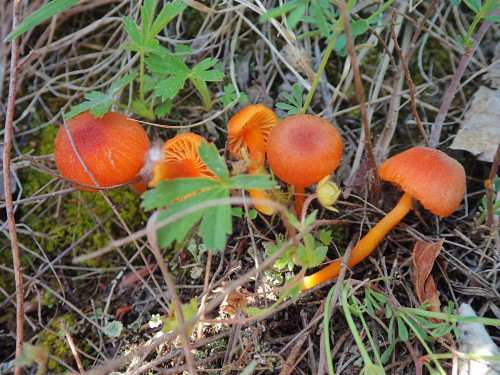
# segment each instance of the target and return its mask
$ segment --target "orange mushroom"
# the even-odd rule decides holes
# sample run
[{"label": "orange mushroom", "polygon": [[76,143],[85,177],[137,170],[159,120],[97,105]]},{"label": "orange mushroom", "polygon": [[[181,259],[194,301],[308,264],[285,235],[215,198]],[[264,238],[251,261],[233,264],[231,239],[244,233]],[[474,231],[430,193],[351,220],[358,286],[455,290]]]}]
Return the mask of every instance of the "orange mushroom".
[{"label": "orange mushroom", "polygon": [[[228,147],[230,153],[235,157],[242,159],[246,153],[250,161],[249,174],[260,174],[264,173],[264,167],[266,151],[266,144],[268,136],[271,131],[278,122],[278,119],[272,110],[265,106],[260,104],[254,104],[244,108],[231,118],[228,124],[228,138],[229,142]],[[256,204],[254,208],[265,214],[270,215],[275,212],[274,208],[263,204]],[[250,197],[253,199],[269,199],[263,190],[250,190]]]},{"label": "orange mushroom", "polygon": [[95,179],[99,187],[106,188],[130,182],[137,178],[140,171],[145,162],[146,155],[150,147],[150,142],[145,131],[138,122],[120,113],[108,112],[99,118],[87,112],[78,115],[66,122],[71,136],[71,140],[64,125],[60,127],[54,140],[54,157],[56,165],[61,175],[67,179],[75,182],[74,186],[80,189],[92,191],[97,190],[79,185],[96,186],[91,176],[87,172],[76,154],[75,149],[86,167]]},{"label": "orange mushroom", "polygon": [[203,142],[207,142],[204,138],[197,134],[188,132],[179,134],[166,142],[163,147],[163,160],[154,164],[152,173],[154,175],[147,185],[154,188],[160,181],[169,180],[177,178],[183,178],[196,177],[212,179],[218,179],[202,160],[199,155],[198,148]]},{"label": "orange mushroom", "polygon": [[280,179],[287,183],[295,186],[295,202],[296,215],[300,218],[305,197],[305,187],[315,184],[335,170],[339,164],[342,154],[342,142],[339,133],[331,123],[321,117],[305,114],[297,114],[284,119],[272,130],[269,136],[267,146],[267,155],[270,168]]},{"label": "orange mushroom", "polygon": [[[412,197],[416,200],[421,202],[423,206],[438,216],[443,217],[451,215],[458,207],[463,198],[465,189],[465,172],[461,164],[441,151],[424,147],[415,147],[390,158],[380,166],[379,171],[381,178],[399,185],[405,192],[401,199],[394,209],[388,214],[369,232],[365,235],[353,249],[348,261],[348,267],[353,267],[367,257],[381,241],[391,229],[399,223],[411,209],[411,203]],[[304,278],[303,289],[308,289],[339,275],[341,266],[341,260],[337,259],[321,270]]]}]

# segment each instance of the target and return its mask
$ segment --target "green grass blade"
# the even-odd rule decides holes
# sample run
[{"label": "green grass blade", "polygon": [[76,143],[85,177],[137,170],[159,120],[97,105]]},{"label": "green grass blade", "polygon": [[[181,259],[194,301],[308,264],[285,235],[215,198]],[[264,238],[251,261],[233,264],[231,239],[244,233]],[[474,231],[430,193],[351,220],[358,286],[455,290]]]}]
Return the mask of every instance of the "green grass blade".
[{"label": "green grass blade", "polygon": [[12,32],[8,34],[4,41],[5,42],[11,42],[15,38],[38,25],[57,14],[69,8],[78,2],[80,0],[53,0],[41,8],[35,11],[22,21]]}]

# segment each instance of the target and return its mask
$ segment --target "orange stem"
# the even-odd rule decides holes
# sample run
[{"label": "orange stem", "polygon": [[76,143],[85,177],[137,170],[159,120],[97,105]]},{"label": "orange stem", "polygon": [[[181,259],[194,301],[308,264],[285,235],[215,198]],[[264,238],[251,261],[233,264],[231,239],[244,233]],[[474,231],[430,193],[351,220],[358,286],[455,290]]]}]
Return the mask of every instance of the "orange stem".
[{"label": "orange stem", "polygon": [[[394,209],[390,212],[370,231],[365,235],[353,249],[348,261],[348,267],[353,267],[369,256],[376,246],[378,245],[391,229],[395,227],[408,213],[411,209],[411,194],[405,193]],[[302,289],[305,290],[324,282],[339,275],[341,267],[341,259],[337,259],[321,270],[309,276],[304,277],[304,281]]]},{"label": "orange stem", "polygon": [[[264,167],[266,147],[266,144],[261,132],[257,127],[253,126],[245,130],[244,137],[248,147],[250,163],[249,172],[251,174],[261,174]],[[254,204],[254,206],[257,210],[266,215],[270,215],[274,214],[276,210],[271,206],[258,204]],[[252,189],[249,196],[253,199],[259,199],[270,200],[263,190],[258,190]]]},{"label": "orange stem", "polygon": [[305,187],[294,186],[295,194],[294,196],[295,200],[295,204],[296,218],[300,220],[302,213],[303,207],[305,200]]}]

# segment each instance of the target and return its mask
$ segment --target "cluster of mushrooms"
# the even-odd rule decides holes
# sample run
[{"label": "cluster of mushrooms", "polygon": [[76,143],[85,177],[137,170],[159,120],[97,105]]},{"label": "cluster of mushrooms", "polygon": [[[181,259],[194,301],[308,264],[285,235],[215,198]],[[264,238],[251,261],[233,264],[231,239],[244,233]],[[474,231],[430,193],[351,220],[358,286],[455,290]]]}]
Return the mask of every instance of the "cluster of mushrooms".
[{"label": "cluster of mushrooms", "polygon": [[[69,120],[58,131],[54,146],[54,158],[60,174],[77,188],[88,190],[105,189],[130,183],[140,193],[164,180],[189,177],[217,178],[198,156],[198,146],[206,139],[194,133],[181,133],[164,144],[159,155],[155,154],[146,133],[139,123],[119,113],[109,112],[99,119],[86,112]],[[331,123],[317,116],[305,114],[292,115],[279,122],[273,111],[264,105],[257,104],[247,106],[230,119],[228,126],[228,149],[233,157],[246,160],[249,174],[265,174],[266,155],[269,167],[277,177],[287,184],[294,186],[296,216],[300,217],[304,205],[305,188],[330,177],[338,166],[342,155],[342,143],[340,135]],[[465,189],[465,172],[461,164],[441,151],[425,147],[414,147],[388,159],[381,165],[378,171],[381,178],[397,185],[405,192],[396,207],[359,241],[352,251],[347,266],[353,267],[367,257],[393,227],[397,225],[412,208],[412,200],[419,201],[424,207],[440,217],[450,216],[461,203]],[[303,289],[307,289],[338,276],[341,268],[341,260],[337,259],[318,272],[303,278]],[[274,213],[273,205],[264,204],[270,199],[264,191],[254,190],[250,192],[251,198],[263,203],[254,205],[256,209],[268,216]]]}]

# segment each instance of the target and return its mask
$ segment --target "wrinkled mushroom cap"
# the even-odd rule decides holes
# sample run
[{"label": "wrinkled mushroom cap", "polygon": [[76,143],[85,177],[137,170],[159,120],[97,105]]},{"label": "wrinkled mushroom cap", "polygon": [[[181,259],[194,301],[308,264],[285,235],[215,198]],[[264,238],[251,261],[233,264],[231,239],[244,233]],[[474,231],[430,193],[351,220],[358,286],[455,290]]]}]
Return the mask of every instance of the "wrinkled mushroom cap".
[{"label": "wrinkled mushroom cap", "polygon": [[261,132],[264,142],[266,142],[271,131],[278,122],[278,120],[274,112],[269,108],[260,104],[253,104],[245,107],[232,117],[228,123],[228,149],[232,156],[239,158],[244,158],[240,150],[244,149],[247,155],[250,153],[244,137],[246,131],[253,127],[257,128]]},{"label": "wrinkled mushroom cap", "polygon": [[415,147],[392,157],[388,159],[380,166],[379,171],[381,178],[399,185],[404,191],[410,194],[417,200],[421,202],[424,207],[440,217],[450,216],[458,207],[463,198],[465,189],[465,171],[461,164],[441,151],[425,147]]},{"label": "wrinkled mushroom cap", "polygon": [[198,148],[202,142],[207,142],[202,136],[190,132],[179,134],[166,142],[163,147],[163,161],[156,163],[153,167],[153,178],[148,184],[151,188],[161,181],[176,178],[197,177],[213,179],[217,179],[213,173],[201,159],[198,152]]},{"label": "wrinkled mushroom cap", "polygon": [[305,114],[297,114],[284,119],[272,130],[269,136],[267,146],[268,163],[273,172],[282,180],[289,184],[302,187],[306,187],[318,182],[326,176],[331,174],[338,167],[342,154],[342,142],[339,133],[331,123],[324,119],[317,116]]},{"label": "wrinkled mushroom cap", "polygon": [[[120,113],[108,112],[99,118],[87,112],[78,115],[66,122],[77,151],[84,163],[101,187],[109,187],[129,182],[135,179],[144,164],[146,155],[150,147],[150,143],[147,134],[138,122]],[[82,165],[73,148],[64,125],[59,128],[54,143],[54,157],[56,165],[61,175],[69,180],[74,181],[80,184],[95,186],[94,182]],[[76,186],[81,189],[94,190],[86,188]]]}]

